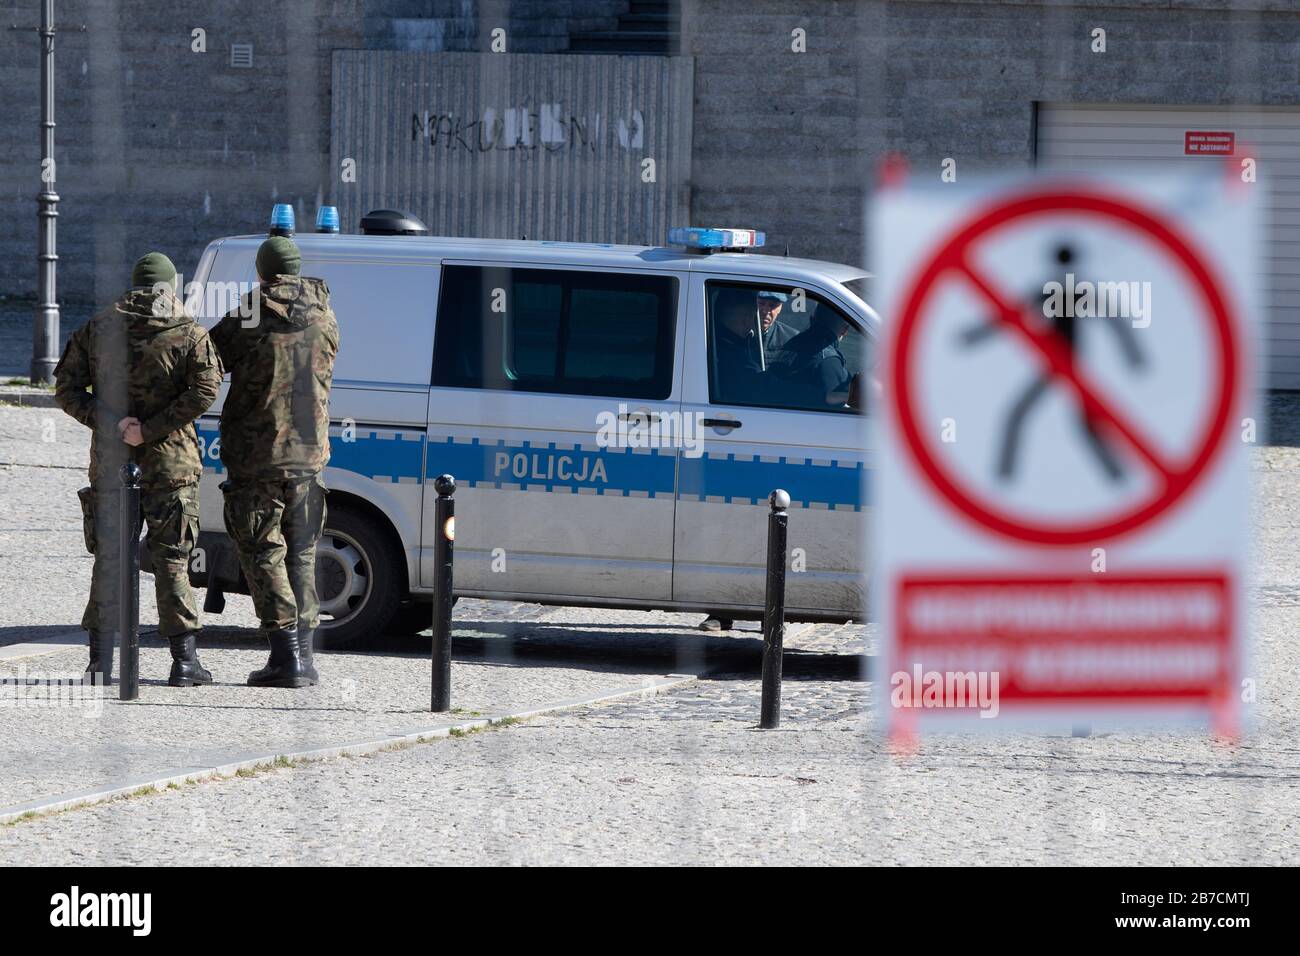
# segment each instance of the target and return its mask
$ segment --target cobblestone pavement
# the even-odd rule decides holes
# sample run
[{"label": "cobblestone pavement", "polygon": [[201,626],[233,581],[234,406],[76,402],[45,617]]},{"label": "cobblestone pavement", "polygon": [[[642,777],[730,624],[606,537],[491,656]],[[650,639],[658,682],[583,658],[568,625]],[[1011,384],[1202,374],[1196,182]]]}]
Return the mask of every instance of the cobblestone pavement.
[{"label": "cobblestone pavement", "polygon": [[[64,813],[0,829],[0,863],[304,863],[849,863],[1056,864],[1295,863],[1300,861],[1300,722],[1288,690],[1300,659],[1296,638],[1300,612],[1294,556],[1300,452],[1290,446],[1258,449],[1254,467],[1257,585],[1252,591],[1253,676],[1259,686],[1247,737],[1235,748],[1213,743],[1202,734],[1052,733],[978,737],[927,737],[914,755],[893,755],[876,732],[871,681],[861,679],[860,649],[875,650],[873,628],[819,626],[798,633],[787,661],[782,729],[757,731],[759,644],[753,631],[697,644],[698,636],[629,627],[615,646],[592,624],[570,641],[540,629],[531,641],[513,641],[514,653],[552,654],[633,666],[648,659],[674,665],[690,660],[711,670],[703,680],[660,697],[608,704],[371,756],[295,766]],[[183,854],[176,854],[177,835],[192,835]]]},{"label": "cobblestone pavement", "polygon": [[[218,682],[212,688],[167,688],[170,654],[149,623],[157,619],[149,576],[142,579],[141,693],[138,702],[120,703],[115,689],[83,699],[81,688],[62,687],[85,668],[85,649],[77,631],[92,559],[84,550],[75,490],[85,482],[86,431],[57,410],[0,408],[0,583],[0,645],[27,643],[73,632],[78,644],[39,656],[0,660],[0,727],[23,746],[0,751],[0,807],[182,770],[215,766],[238,756],[292,752],[418,731],[447,721],[429,713],[429,638],[392,637],[370,653],[319,653],[323,685],[305,691],[247,689],[243,679],[265,659],[265,648],[250,632],[257,624],[249,598],[232,594],[226,612],[205,629],[200,655]],[[624,687],[637,688],[650,678],[708,666],[706,653],[723,653],[736,640],[718,637],[703,642],[693,627],[700,615],[604,611],[465,600],[457,604],[452,695],[456,718],[511,712]],[[608,654],[610,638],[634,643],[636,651]]]},{"label": "cobblestone pavement", "polygon": [[201,656],[218,681],[210,688],[168,688],[165,681],[171,658],[164,647],[142,647],[140,697],[132,703],[119,702],[115,687],[90,697],[91,689],[57,684],[74,678],[85,665],[85,651],[74,647],[44,656],[0,662],[0,713],[6,739],[23,743],[0,752],[0,806],[209,768],[260,755],[271,756],[413,733],[457,719],[508,713],[621,688],[636,689],[666,674],[657,668],[672,661],[672,656],[654,648],[653,620],[634,630],[652,645],[633,657],[555,652],[556,632],[578,634],[593,625],[556,610],[537,622],[511,622],[507,632],[496,631],[501,621],[464,618],[457,629],[452,685],[453,712],[449,715],[429,714],[430,668],[427,637],[423,653],[391,650],[380,653],[337,653],[317,655],[323,684],[306,690],[250,689],[243,683],[247,673],[266,658],[258,643],[226,633],[209,638]]}]

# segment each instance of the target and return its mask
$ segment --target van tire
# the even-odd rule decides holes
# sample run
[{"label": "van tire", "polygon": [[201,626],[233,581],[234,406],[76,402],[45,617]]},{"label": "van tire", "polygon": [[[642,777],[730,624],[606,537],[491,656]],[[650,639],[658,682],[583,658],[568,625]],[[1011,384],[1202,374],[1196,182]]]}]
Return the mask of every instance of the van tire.
[{"label": "van tire", "polygon": [[[330,507],[325,528],[317,547],[317,584],[322,610],[317,636],[318,647],[335,650],[359,646],[383,636],[406,594],[405,578],[401,554],[388,531],[374,518],[359,510],[345,507]],[[352,597],[343,598],[343,591],[352,592]]]},{"label": "van tire", "polygon": [[432,628],[433,606],[432,601],[420,601],[412,599],[406,601],[397,609],[389,623],[387,630],[390,635],[412,636]]}]

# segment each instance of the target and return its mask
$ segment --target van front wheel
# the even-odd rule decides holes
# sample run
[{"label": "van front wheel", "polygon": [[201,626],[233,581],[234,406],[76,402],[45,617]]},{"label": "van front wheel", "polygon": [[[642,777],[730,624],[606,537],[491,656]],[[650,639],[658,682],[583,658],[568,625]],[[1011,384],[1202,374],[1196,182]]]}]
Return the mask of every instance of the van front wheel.
[{"label": "van front wheel", "polygon": [[404,595],[399,553],[387,535],[368,516],[346,508],[331,508],[316,551],[316,583],[321,612],[316,644],[325,649],[341,649],[358,645],[385,632]]}]

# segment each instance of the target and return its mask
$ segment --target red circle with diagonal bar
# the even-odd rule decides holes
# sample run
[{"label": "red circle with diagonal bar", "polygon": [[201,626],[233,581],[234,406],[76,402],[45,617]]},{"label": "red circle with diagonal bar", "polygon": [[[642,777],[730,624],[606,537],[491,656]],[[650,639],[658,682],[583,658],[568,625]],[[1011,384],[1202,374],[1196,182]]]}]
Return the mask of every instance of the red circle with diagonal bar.
[{"label": "red circle with diagonal bar", "polygon": [[[1224,444],[1240,378],[1236,322],[1208,265],[1169,224],[1123,200],[1084,190],[1057,190],[1034,193],[998,203],[968,221],[927,261],[903,297],[891,360],[893,408],[901,435],[927,480],[960,513],[983,527],[1013,539],[1048,545],[1073,545],[1096,542],[1132,532],[1168,510],[1198,482]],[[923,310],[931,294],[956,273],[992,303],[1000,320],[1045,361],[1054,377],[1070,388],[1096,426],[1141,458],[1157,475],[1156,492],[1125,511],[1088,522],[1050,524],[1018,516],[974,495],[946,468],[920,428],[911,387],[917,379],[914,346]],[[1073,365],[1068,348],[1051,329],[1032,327],[1024,321],[1023,311],[978,272],[969,256],[971,246],[997,229],[1037,217],[1065,215],[1118,224],[1154,242],[1176,265],[1203,306],[1202,313],[1218,360],[1213,369],[1215,394],[1210,413],[1192,445],[1191,453],[1176,460],[1165,460]]]}]

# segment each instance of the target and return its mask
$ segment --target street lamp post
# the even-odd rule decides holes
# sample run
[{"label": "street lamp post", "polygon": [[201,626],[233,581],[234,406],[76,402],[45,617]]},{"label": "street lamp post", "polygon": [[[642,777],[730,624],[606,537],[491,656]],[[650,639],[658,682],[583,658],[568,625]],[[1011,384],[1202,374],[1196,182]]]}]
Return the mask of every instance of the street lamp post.
[{"label": "street lamp post", "polygon": [[41,120],[42,142],[41,178],[43,187],[38,196],[38,302],[34,319],[33,344],[30,378],[33,383],[51,383],[58,356],[60,318],[56,292],[56,231],[58,195],[55,191],[54,134],[54,0],[43,0],[40,33],[42,40],[42,72],[41,76],[42,116]]}]

